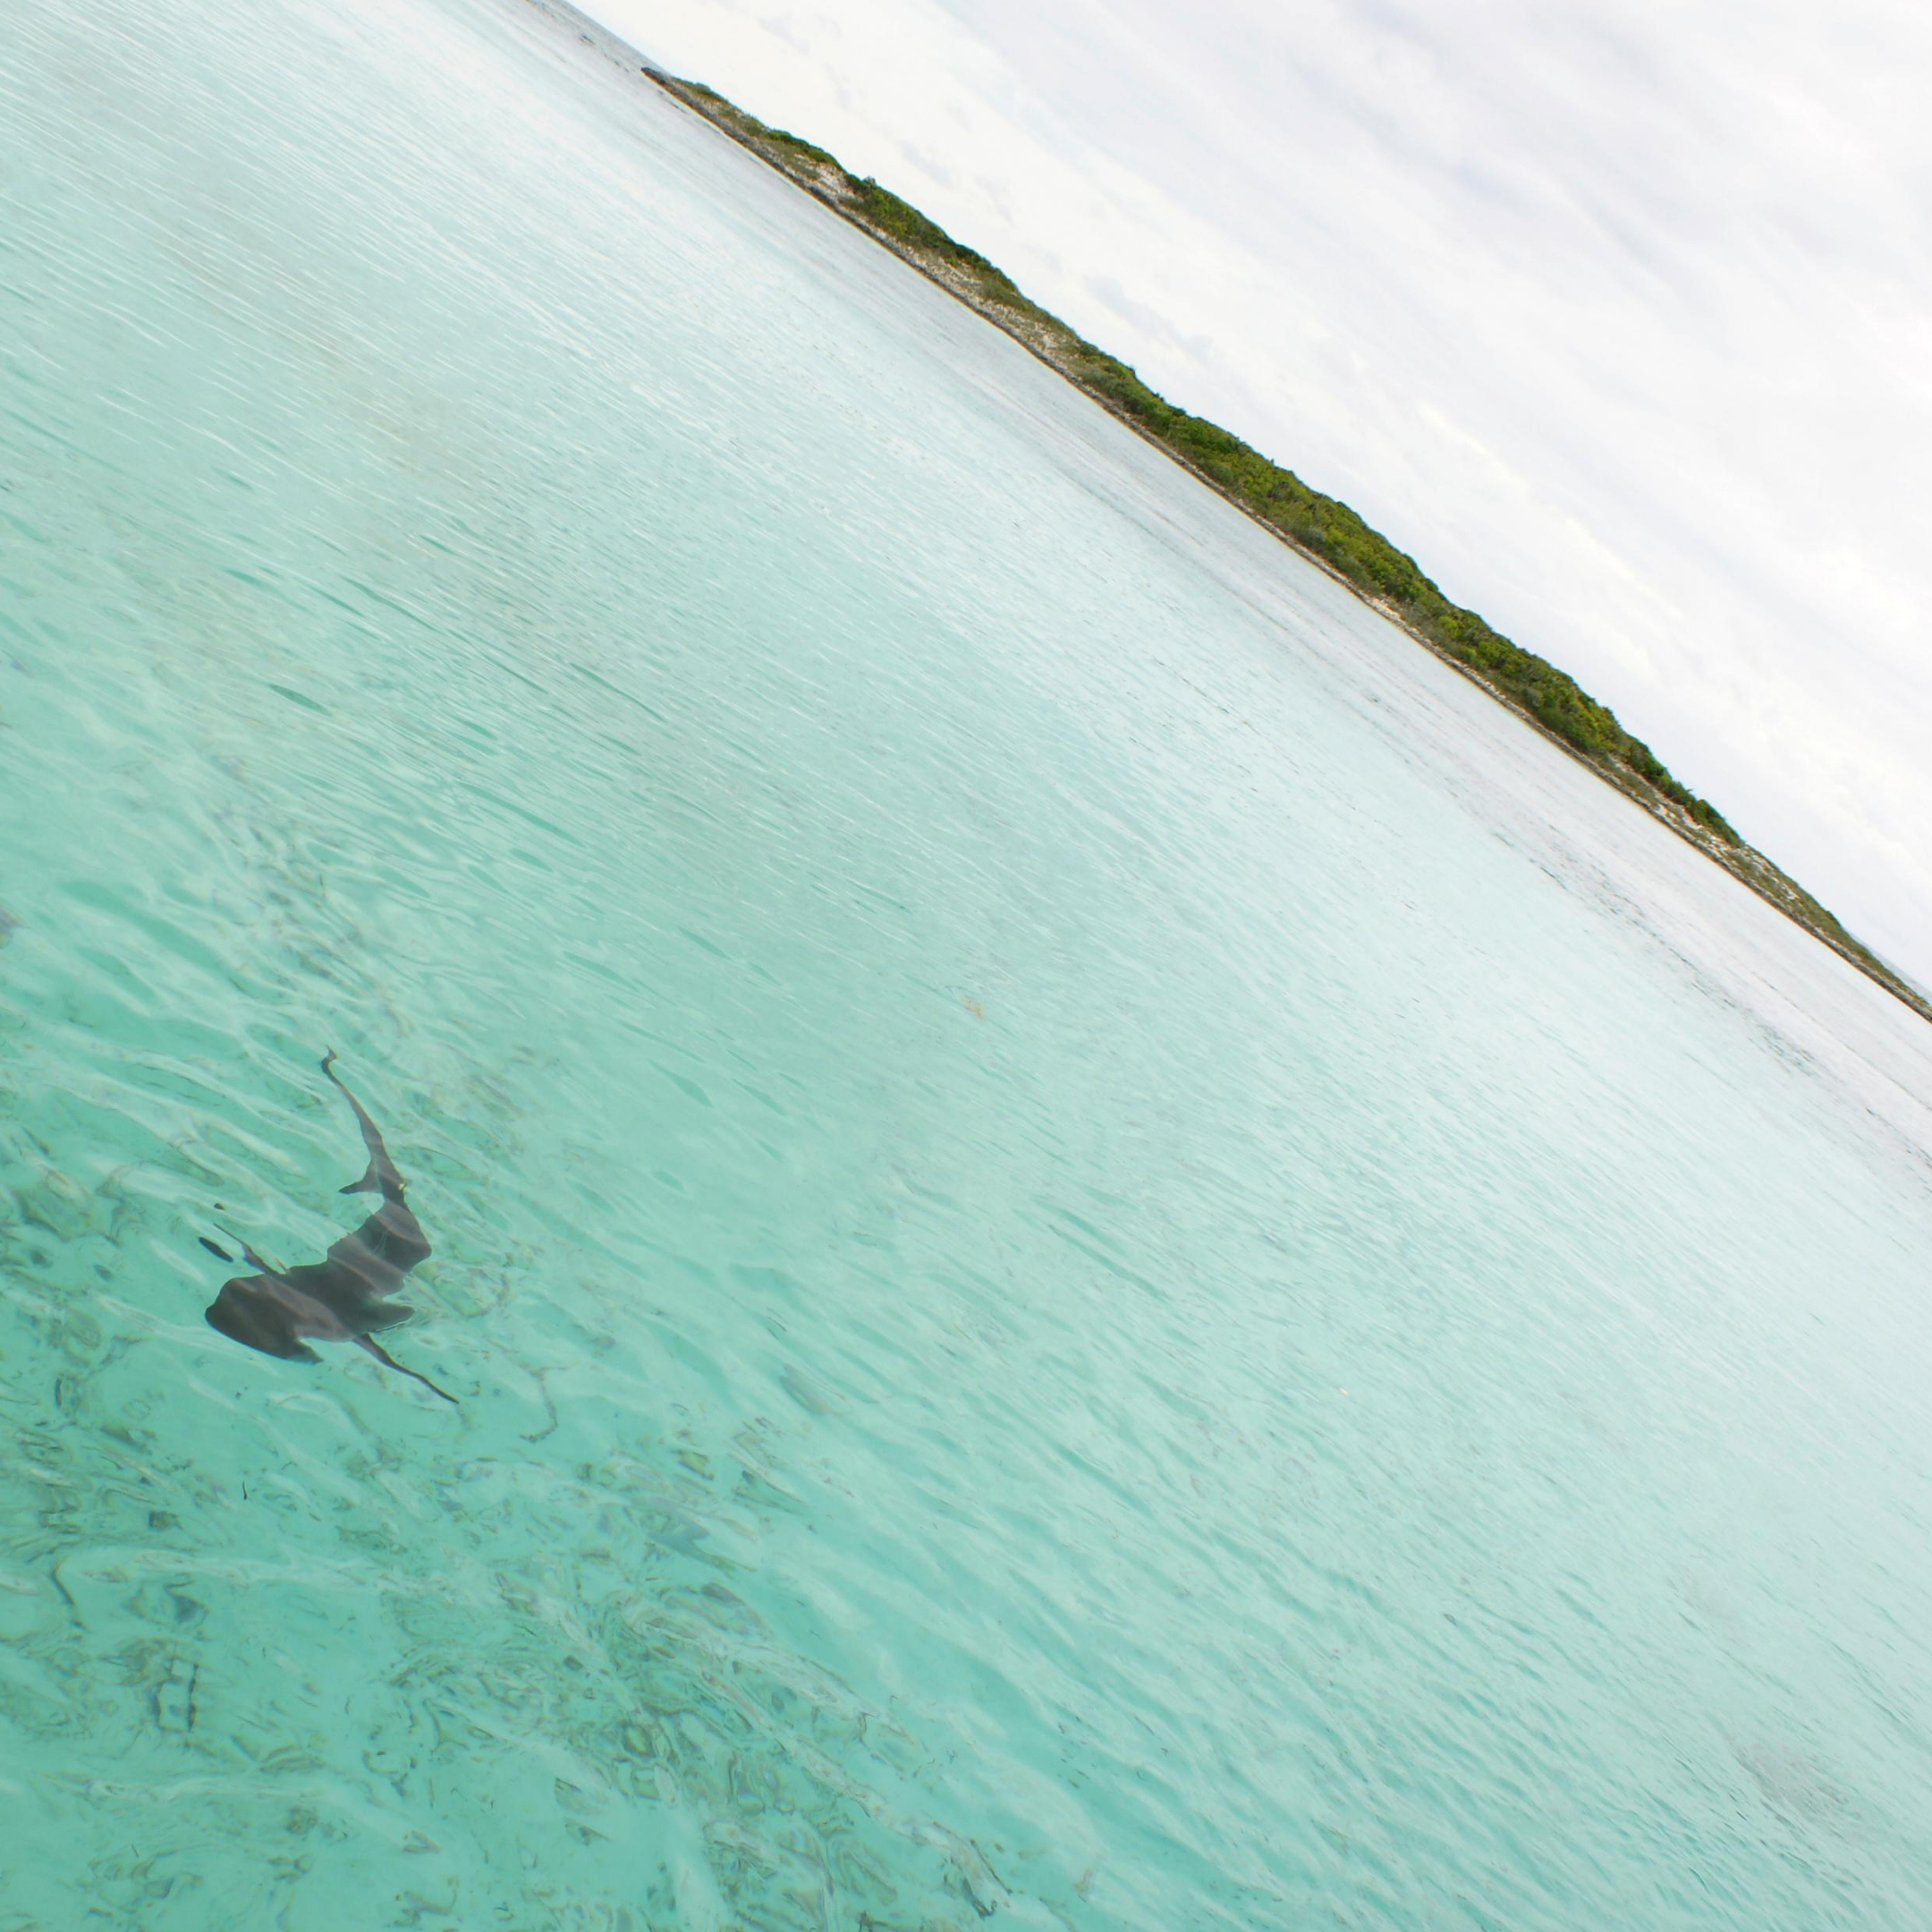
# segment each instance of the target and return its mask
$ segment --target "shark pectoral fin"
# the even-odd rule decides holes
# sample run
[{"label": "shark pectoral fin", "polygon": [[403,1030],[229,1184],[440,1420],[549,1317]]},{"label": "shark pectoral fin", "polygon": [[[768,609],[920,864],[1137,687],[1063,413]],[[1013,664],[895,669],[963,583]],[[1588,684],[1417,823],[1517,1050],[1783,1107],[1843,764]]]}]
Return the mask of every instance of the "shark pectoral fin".
[{"label": "shark pectoral fin", "polygon": [[365,1334],[355,1337],[360,1346],[384,1365],[421,1383],[442,1399],[455,1406],[459,1400],[443,1390],[427,1377],[395,1361],[382,1346]]},{"label": "shark pectoral fin", "polygon": [[[264,1275],[273,1277],[278,1276],[282,1271],[257,1253],[248,1242],[225,1227],[222,1231],[237,1242],[246,1261]],[[229,1258],[215,1243],[203,1237],[202,1244],[225,1259]]]}]

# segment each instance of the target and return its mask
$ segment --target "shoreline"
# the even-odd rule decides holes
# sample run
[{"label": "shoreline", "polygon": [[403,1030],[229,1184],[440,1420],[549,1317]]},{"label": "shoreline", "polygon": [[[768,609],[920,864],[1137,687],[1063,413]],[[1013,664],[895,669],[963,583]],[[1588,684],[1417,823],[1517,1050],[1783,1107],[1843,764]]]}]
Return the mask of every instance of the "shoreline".
[{"label": "shoreline", "polygon": [[[1864,945],[1795,880],[1736,835],[1713,808],[1689,793],[1563,673],[1499,639],[1503,662],[1521,677],[1522,662],[1550,674],[1530,690],[1546,701],[1546,716],[1409,615],[1394,594],[1380,594],[1297,536],[1247,495],[1215,475],[1086,375],[1118,370],[1157,404],[1170,409],[1125,369],[1023,295],[1006,275],[875,182],[855,179],[829,154],[791,134],[767,127],[711,89],[665,72],[566,0],[531,0],[538,9],[576,27],[580,38],[640,75],[996,327],[1156,449],[1600,778],[1919,1016],[1932,1022],[1932,1000]],[[1332,507],[1410,570],[1436,598],[1441,596],[1414,565],[1339,504]],[[1591,748],[1575,719],[1580,709],[1586,727],[1606,719],[1622,756]],[[1198,426],[1237,450],[1254,454],[1214,425]],[[1492,638],[1479,618],[1448,608]]]}]

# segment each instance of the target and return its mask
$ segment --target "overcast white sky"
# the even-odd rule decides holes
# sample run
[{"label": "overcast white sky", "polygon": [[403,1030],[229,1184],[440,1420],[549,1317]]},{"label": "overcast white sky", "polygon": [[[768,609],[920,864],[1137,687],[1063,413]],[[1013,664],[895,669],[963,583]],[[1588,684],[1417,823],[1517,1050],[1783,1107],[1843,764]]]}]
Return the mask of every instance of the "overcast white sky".
[{"label": "overcast white sky", "polygon": [[1567,670],[1876,948],[1932,983],[1932,6],[1908,0],[580,0],[650,56],[820,144],[908,198],[1177,402],[1221,422],[1366,515],[1465,605]]}]

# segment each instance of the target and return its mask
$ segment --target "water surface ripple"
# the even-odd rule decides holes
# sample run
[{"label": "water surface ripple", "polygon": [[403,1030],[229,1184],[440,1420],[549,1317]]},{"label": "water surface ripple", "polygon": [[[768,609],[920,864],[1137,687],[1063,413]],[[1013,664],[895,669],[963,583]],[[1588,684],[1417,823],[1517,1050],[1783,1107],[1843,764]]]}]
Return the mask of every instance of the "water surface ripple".
[{"label": "water surface ripple", "polygon": [[[0,1928],[452,1928],[1273,1932],[1283,1928],[1912,1928],[1932,1923],[1927,1258],[1932,1248],[1928,1030],[942,297],[653,92],[567,23],[495,0],[12,0],[0,71]],[[309,1367],[249,1353],[201,1320],[225,1269],[198,1241],[225,1225],[285,1261],[318,1255],[359,1216],[355,1127],[316,1064],[327,1046],[385,1130],[433,1246],[393,1345],[459,1406],[340,1346]]]}]

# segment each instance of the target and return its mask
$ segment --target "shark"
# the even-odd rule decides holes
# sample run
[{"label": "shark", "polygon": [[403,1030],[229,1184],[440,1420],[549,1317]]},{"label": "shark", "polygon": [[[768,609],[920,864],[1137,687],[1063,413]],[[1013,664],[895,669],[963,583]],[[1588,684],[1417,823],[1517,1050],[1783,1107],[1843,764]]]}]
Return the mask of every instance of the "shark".
[{"label": "shark", "polygon": [[[374,1336],[410,1318],[415,1310],[392,1298],[410,1272],[432,1253],[420,1223],[405,1200],[405,1183],[371,1117],[334,1070],[336,1055],[332,1048],[320,1063],[321,1071],[341,1092],[355,1115],[369,1156],[366,1172],[340,1192],[380,1194],[381,1205],[353,1230],[332,1244],[321,1260],[278,1270],[242,1241],[242,1259],[257,1273],[227,1280],[206,1311],[206,1319],[216,1331],[246,1346],[282,1360],[318,1362],[310,1342],[353,1342],[383,1365],[420,1383],[447,1402],[458,1401],[423,1375],[395,1361]],[[204,1235],[201,1244],[225,1262],[234,1258]]]}]

